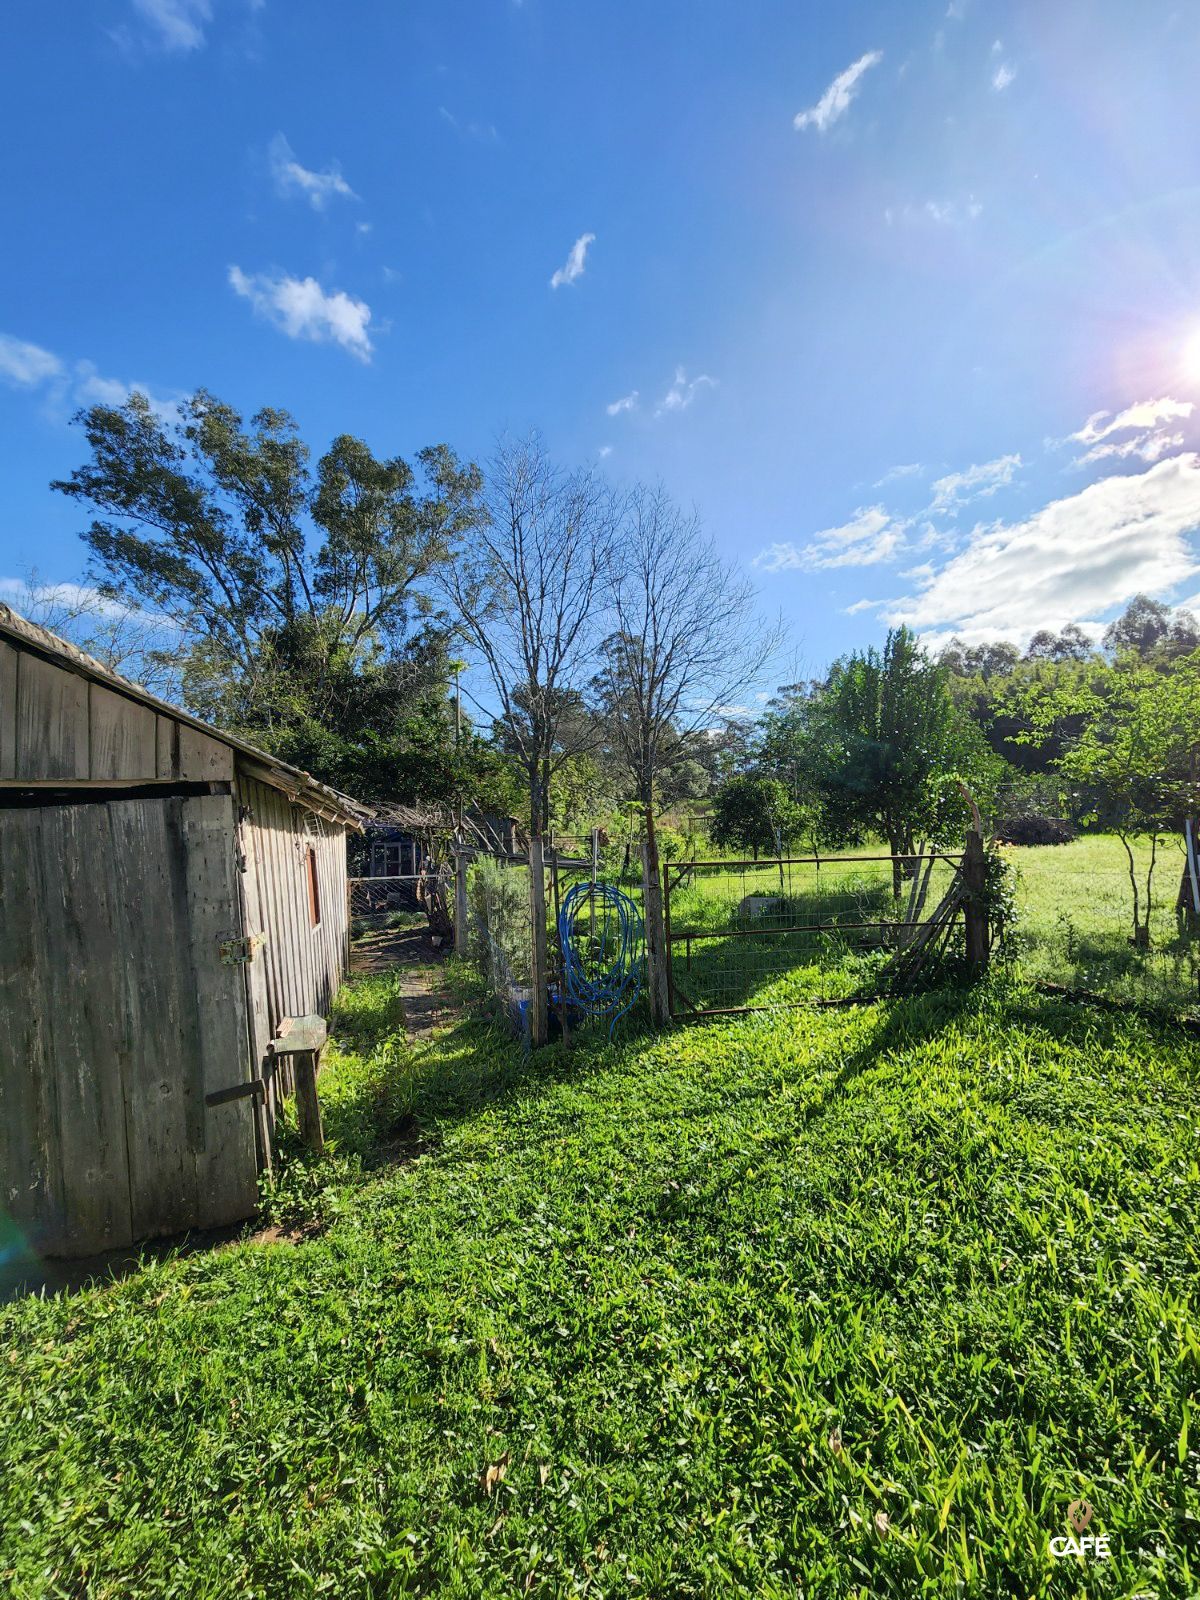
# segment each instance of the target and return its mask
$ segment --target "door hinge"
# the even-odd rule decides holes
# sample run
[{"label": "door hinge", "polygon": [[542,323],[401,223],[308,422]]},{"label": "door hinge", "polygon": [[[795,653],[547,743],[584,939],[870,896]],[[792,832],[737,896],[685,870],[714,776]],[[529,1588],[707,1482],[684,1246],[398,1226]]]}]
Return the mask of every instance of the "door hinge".
[{"label": "door hinge", "polygon": [[218,944],[221,962],[228,965],[245,964],[252,961],[258,949],[266,943],[266,933],[258,933],[247,936],[224,938]]}]

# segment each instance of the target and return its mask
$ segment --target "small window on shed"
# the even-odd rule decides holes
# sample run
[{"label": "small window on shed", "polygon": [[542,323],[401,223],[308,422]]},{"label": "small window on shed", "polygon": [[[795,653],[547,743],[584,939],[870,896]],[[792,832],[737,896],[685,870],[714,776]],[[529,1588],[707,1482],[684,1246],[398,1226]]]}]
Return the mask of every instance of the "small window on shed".
[{"label": "small window on shed", "polygon": [[310,919],[310,927],[317,928],[321,920],[320,896],[316,850],[310,845],[306,851],[305,861],[308,891]]}]

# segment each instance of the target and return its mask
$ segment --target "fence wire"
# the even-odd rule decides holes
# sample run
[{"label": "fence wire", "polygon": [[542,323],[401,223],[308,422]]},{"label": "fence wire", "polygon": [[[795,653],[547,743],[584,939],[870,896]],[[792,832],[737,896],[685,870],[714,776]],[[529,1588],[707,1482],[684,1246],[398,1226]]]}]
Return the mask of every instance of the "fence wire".
[{"label": "fence wire", "polygon": [[498,1011],[507,1014],[514,1025],[522,1025],[525,1006],[531,995],[532,955],[532,932],[530,870],[526,863],[480,856],[469,867],[467,885],[469,937],[468,954],[485,983]]},{"label": "fence wire", "polygon": [[[811,998],[843,998],[860,990],[915,934],[952,885],[959,857],[952,854],[903,859],[864,856],[851,858],[706,862],[670,869],[667,876],[673,987],[681,1010],[718,1011],[798,1003]],[[962,951],[961,921],[951,932],[952,949]]]}]

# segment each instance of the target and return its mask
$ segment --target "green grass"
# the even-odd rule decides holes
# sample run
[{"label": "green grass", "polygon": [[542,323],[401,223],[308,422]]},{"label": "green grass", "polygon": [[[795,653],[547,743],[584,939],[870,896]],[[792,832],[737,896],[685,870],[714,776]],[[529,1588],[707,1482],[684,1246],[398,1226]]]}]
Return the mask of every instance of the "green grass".
[{"label": "green grass", "polygon": [[[7,1597],[446,1596],[663,1597],[1194,1595],[1200,1579],[1197,1077],[1198,1047],[1140,1020],[1089,1013],[1022,990],[937,995],[844,1013],[779,1012],[523,1059],[519,1048],[467,1022],[415,1055],[397,1038],[395,987],[379,979],[348,990],[339,1010],[344,1042],[321,1085],[335,1154],[320,1170],[296,1162],[273,1199],[324,1227],[298,1244],[247,1243],[148,1265],[125,1280],[0,1310],[5,1429],[0,1437],[0,1591]],[[1071,1499],[1087,1497],[1115,1558],[1086,1568],[1047,1555]]]},{"label": "green grass", "polygon": [[[1022,973],[1179,1013],[1200,1014],[1200,939],[1180,936],[1173,907],[1183,866],[1183,853],[1175,839],[1159,847],[1155,872],[1150,952],[1132,946],[1132,900],[1125,849],[1114,835],[1091,835],[1066,845],[1005,849],[1004,854],[1017,868],[1019,919],[1015,943]],[[1151,848],[1140,840],[1134,847],[1142,889]]]},{"label": "green grass", "polygon": [[[782,886],[778,868],[764,862],[735,869],[724,864],[686,874],[670,896],[678,984],[693,1001],[706,1008],[770,1003],[816,996],[838,998],[856,987],[869,988],[879,962],[870,954],[880,936],[849,923],[902,916],[906,899],[893,901],[887,863],[842,861],[815,869],[810,863],[786,868]],[[1004,849],[1016,872],[1018,921],[1011,949],[1021,976],[1095,991],[1175,1015],[1200,1015],[1200,939],[1181,935],[1173,910],[1184,857],[1176,838],[1159,845],[1153,889],[1152,948],[1136,950],[1131,943],[1132,903],[1125,850],[1116,835],[1090,835],[1064,846]],[[950,882],[951,867],[939,861],[931,878],[925,909],[931,912]],[[841,933],[825,935],[772,932],[772,928],[815,921],[840,923]],[[755,920],[738,913],[744,898],[751,895],[782,898]],[[1149,843],[1139,840],[1134,847],[1141,893],[1150,853]],[[870,844],[838,852],[847,857],[875,854],[884,847]],[[732,930],[761,926],[762,937],[728,937]]]}]

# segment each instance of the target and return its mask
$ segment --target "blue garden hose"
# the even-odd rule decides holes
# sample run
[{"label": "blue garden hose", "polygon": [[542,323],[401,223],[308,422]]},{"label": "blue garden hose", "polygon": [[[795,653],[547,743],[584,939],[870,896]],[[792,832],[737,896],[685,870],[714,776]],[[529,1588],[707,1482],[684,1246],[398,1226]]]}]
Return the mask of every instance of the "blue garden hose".
[{"label": "blue garden hose", "polygon": [[[563,961],[564,1000],[590,1018],[610,1018],[610,1037],[618,1021],[630,1010],[641,992],[644,972],[643,923],[635,902],[615,886],[601,882],[579,882],[564,895],[557,922]],[[586,906],[592,913],[580,924]]]}]

